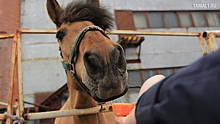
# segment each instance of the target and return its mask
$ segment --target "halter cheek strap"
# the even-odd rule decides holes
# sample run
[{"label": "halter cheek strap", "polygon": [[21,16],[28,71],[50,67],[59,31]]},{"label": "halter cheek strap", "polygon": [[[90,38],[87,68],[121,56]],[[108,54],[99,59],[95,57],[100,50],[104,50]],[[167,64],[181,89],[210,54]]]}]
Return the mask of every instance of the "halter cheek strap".
[{"label": "halter cheek strap", "polygon": [[69,58],[68,62],[64,62],[63,59],[62,52],[60,51],[61,62],[64,69],[70,71],[72,76],[76,83],[80,86],[82,90],[86,92],[87,94],[91,96],[91,94],[87,87],[82,83],[80,83],[79,79],[76,73],[75,67],[75,63],[78,57],[77,55],[78,55],[79,50],[79,46],[82,40],[86,33],[86,32],[90,31],[94,31],[95,30],[99,31],[106,37],[110,39],[104,31],[104,30],[97,26],[93,26],[95,25],[91,26],[88,26],[86,27],[82,30],[80,32],[76,38],[71,50],[69,57]]}]

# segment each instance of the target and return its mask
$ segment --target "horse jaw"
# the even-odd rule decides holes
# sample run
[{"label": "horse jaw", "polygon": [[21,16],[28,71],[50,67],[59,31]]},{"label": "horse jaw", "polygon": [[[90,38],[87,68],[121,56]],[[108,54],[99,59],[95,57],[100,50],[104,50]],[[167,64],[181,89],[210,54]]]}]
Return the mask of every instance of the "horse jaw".
[{"label": "horse jaw", "polygon": [[105,77],[101,79],[94,80],[90,78],[86,72],[85,68],[82,73],[82,82],[89,90],[93,99],[98,102],[103,102],[110,101],[119,97],[123,95],[127,92],[128,89],[127,80],[128,75],[127,72],[122,75],[124,76],[121,76],[105,75]]}]

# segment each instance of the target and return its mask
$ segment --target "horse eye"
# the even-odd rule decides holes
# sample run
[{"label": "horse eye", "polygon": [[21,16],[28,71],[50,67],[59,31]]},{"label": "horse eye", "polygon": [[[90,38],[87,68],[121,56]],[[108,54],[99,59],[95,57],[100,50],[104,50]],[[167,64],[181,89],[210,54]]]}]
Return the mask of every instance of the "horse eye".
[{"label": "horse eye", "polygon": [[59,31],[58,31],[56,35],[56,37],[59,41],[63,41],[62,40],[66,34],[65,32]]}]

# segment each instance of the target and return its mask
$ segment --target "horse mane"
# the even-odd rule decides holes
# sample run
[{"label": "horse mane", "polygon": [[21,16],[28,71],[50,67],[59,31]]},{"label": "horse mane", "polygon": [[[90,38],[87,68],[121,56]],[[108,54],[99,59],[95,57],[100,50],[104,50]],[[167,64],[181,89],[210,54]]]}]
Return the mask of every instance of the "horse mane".
[{"label": "horse mane", "polygon": [[99,7],[95,5],[90,3],[78,2],[70,2],[62,12],[60,19],[61,23],[66,22],[64,23],[70,22],[70,23],[74,22],[83,21],[89,21],[91,22],[95,25],[100,27],[104,30],[108,29],[110,30],[113,25],[113,19],[111,14],[105,8]]}]

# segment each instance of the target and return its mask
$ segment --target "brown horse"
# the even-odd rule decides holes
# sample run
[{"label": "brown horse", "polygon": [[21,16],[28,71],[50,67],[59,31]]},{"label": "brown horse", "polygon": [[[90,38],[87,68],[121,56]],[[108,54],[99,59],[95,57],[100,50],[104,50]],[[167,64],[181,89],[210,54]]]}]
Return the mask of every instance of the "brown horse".
[{"label": "brown horse", "polygon": [[[95,3],[90,3],[76,2],[72,2],[68,4],[66,8],[62,9],[56,0],[47,0],[47,7],[48,13],[51,19],[56,25],[58,30],[56,36],[59,44],[59,48],[61,52],[62,64],[66,71],[67,75],[67,83],[69,91],[69,97],[67,101],[61,110],[70,109],[80,109],[93,107],[97,106],[97,102],[106,102],[119,97],[123,95],[127,92],[128,88],[127,83],[127,74],[126,63],[124,53],[122,47],[113,41],[111,41],[105,33],[104,30],[109,29],[112,25],[112,19],[110,15],[106,9],[98,7],[100,5],[94,4],[99,2],[92,0]],[[107,113],[103,113],[79,116],[72,116],[68,117],[56,118],[55,123],[76,124],[111,124],[116,123],[114,120],[114,114],[111,112]]]}]

